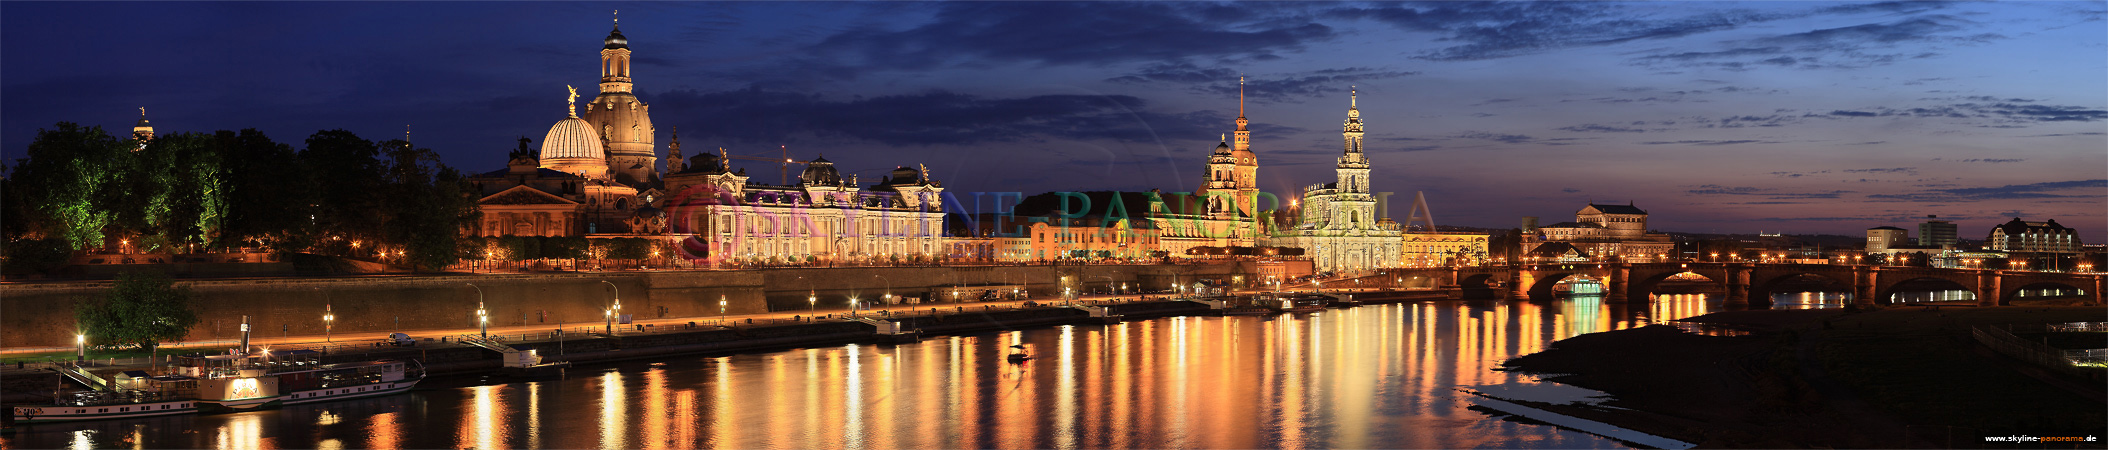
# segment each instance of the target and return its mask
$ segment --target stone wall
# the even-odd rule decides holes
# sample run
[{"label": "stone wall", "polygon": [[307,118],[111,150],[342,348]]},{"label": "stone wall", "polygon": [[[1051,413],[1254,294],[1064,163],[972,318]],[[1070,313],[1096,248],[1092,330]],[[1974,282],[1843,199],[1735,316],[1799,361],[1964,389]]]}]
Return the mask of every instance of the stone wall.
[{"label": "stone wall", "polygon": [[[1227,278],[1251,268],[1226,265],[1089,265],[1055,266],[794,268],[733,271],[672,271],[664,272],[282,278],[239,280],[178,280],[176,285],[190,287],[198,296],[193,306],[202,320],[185,340],[237,339],[243,314],[248,316],[257,337],[322,336],[324,304],[335,312],[335,333],[405,332],[476,327],[477,285],[494,326],[573,326],[603,323],[603,311],[619,291],[624,312],[640,319],[667,317],[707,317],[722,313],[737,314],[808,309],[808,296],[818,296],[818,308],[840,310],[852,295],[868,303],[888,293],[952,302],[948,295],[958,285],[1025,285],[1034,298],[1053,299],[1061,294],[1061,277],[1070,276],[1067,286],[1081,291],[1126,283],[1133,289],[1168,289],[1174,279],[1187,283],[1200,278]],[[75,306],[107,291],[110,281],[0,284],[0,347],[60,347],[73,345]]]}]

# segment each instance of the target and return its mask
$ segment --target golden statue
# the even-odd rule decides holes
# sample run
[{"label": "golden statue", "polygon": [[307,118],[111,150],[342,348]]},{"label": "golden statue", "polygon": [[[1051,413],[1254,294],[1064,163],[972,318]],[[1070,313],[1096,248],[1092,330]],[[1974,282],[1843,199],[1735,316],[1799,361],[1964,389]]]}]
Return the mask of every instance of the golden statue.
[{"label": "golden statue", "polygon": [[567,84],[567,90],[569,90],[569,96],[567,100],[567,104],[575,104],[576,99],[578,96],[577,92],[575,88]]}]

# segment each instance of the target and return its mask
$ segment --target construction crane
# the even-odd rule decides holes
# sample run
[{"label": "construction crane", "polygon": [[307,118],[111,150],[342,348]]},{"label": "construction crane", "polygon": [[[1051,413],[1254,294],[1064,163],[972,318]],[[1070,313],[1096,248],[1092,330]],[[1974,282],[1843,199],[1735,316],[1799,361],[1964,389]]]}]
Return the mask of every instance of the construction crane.
[{"label": "construction crane", "polygon": [[771,162],[776,162],[781,164],[779,185],[788,186],[787,176],[788,172],[788,166],[792,164],[810,164],[810,161],[806,161],[794,160],[788,156],[787,146],[780,146],[783,155],[779,158],[775,158],[762,156],[740,155],[731,155],[726,153],[726,149],[720,146],[719,150],[722,158],[729,160],[734,159]]}]

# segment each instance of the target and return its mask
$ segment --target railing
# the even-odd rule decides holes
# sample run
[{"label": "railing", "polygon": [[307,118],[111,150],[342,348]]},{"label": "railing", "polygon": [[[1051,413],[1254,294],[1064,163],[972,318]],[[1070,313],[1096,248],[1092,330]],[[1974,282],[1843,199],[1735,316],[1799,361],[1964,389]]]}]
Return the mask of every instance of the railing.
[{"label": "railing", "polygon": [[2006,329],[1995,326],[1971,326],[1972,335],[1977,341],[2002,354],[2056,371],[2088,379],[2108,381],[2108,371],[2098,370],[2091,370],[2077,366],[2075,361],[2067,351],[2051,347],[2046,344],[2019,338]]},{"label": "railing", "polygon": [[2052,324],[2045,325],[2045,330],[2052,332],[2108,332],[2108,322],[2070,322],[2072,323]]}]

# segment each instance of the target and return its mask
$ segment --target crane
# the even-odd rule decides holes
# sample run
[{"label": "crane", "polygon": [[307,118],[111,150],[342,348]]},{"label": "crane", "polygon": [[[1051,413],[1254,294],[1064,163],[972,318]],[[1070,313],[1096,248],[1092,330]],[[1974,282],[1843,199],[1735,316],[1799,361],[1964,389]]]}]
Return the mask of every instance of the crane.
[{"label": "crane", "polygon": [[718,148],[722,158],[727,160],[734,159],[771,162],[777,162],[781,164],[779,185],[788,185],[787,176],[788,170],[788,166],[792,164],[809,164],[811,161],[794,160],[788,156],[787,145],[778,147],[782,150],[782,158],[775,158],[762,156],[740,155],[729,155],[723,147]]}]

